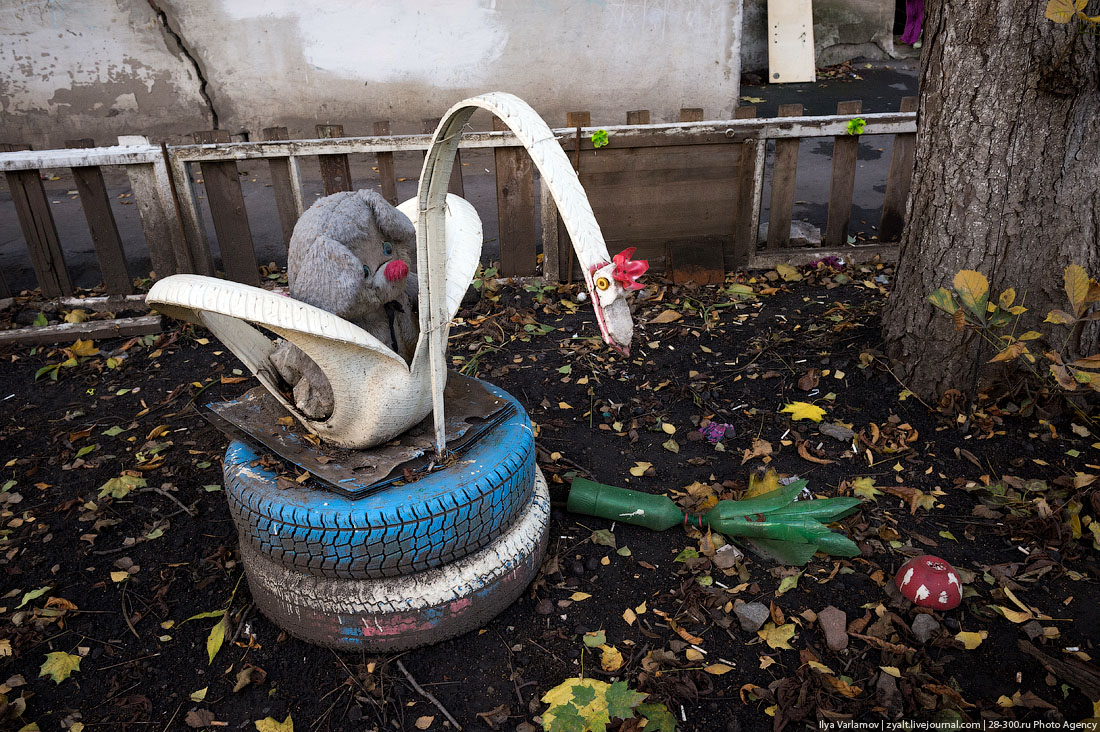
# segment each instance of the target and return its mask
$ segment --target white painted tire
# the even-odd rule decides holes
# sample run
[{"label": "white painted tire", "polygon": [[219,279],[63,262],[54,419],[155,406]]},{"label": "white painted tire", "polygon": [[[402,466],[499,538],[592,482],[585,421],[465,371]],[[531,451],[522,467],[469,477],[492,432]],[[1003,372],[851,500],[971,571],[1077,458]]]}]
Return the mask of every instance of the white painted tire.
[{"label": "white painted tire", "polygon": [[265,616],[292,635],[311,643],[348,650],[373,652],[401,650],[449,639],[485,624],[518,598],[538,572],[547,546],[550,510],[548,489],[541,471],[536,470],[533,497],[511,528],[489,546],[458,561],[418,573],[382,579],[345,579],[315,576],[272,560],[247,543],[241,545],[241,554],[253,599]]}]

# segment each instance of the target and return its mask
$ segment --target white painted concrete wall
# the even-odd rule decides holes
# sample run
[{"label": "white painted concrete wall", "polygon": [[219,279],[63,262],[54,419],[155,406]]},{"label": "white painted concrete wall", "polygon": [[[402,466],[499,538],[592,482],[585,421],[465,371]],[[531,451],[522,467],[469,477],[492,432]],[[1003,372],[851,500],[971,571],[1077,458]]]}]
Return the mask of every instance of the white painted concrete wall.
[{"label": "white painted concrete wall", "polygon": [[220,126],[234,133],[248,129],[256,140],[264,126],[288,125],[293,136],[311,137],[316,123],[343,123],[347,134],[368,134],[373,120],[391,119],[395,131],[420,131],[420,119],[438,116],[462,97],[493,89],[517,93],[555,125],[564,125],[566,111],[588,109],[596,125],[622,123],[627,109],[651,109],[654,122],[675,119],[681,106],[703,107],[708,119],[731,115],[739,89],[742,0],[328,0],[322,3],[296,0],[15,0],[0,7],[0,97],[5,141],[57,146],[70,137],[92,137],[107,143],[117,134],[140,133],[169,138],[212,127],[212,110]]}]

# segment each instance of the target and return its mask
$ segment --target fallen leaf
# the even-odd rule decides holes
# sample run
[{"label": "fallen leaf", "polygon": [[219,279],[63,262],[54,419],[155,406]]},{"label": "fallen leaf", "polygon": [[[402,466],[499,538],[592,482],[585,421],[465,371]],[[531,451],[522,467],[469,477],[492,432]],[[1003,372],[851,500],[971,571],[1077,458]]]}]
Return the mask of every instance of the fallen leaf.
[{"label": "fallen leaf", "polygon": [[254,723],[258,732],[294,732],[294,727],[291,715],[289,713],[287,717],[282,723],[272,717],[268,717],[261,720],[256,720]]},{"label": "fallen leaf", "polygon": [[414,723],[415,727],[420,730],[426,730],[434,723],[434,716],[421,716],[416,719]]},{"label": "fallen leaf", "polygon": [[790,413],[794,421],[806,419],[816,422],[821,422],[826,413],[824,409],[809,403],[800,401],[796,401],[784,406],[780,411],[782,413]]},{"label": "fallen leaf", "polygon": [[885,673],[896,678],[901,678],[901,674],[898,668],[894,666],[880,666],[880,669]]},{"label": "fallen leaf", "polygon": [[614,672],[623,666],[623,656],[613,645],[601,645],[601,666],[604,671],[609,672]]},{"label": "fallen leaf", "polygon": [[40,668],[39,677],[48,676],[58,684],[67,679],[73,671],[80,671],[80,656],[60,651],[47,653],[46,660]]},{"label": "fallen leaf", "polygon": [[665,324],[674,322],[681,319],[681,314],[674,310],[669,309],[664,311],[649,321],[650,324]]},{"label": "fallen leaf", "polygon": [[634,467],[629,469],[630,474],[635,477],[642,477],[652,466],[651,462],[637,461]]},{"label": "fallen leaf", "polygon": [[570,597],[570,599],[577,602],[585,600],[590,598],[591,594],[583,592],[577,592],[573,593]]},{"label": "fallen leaf", "polygon": [[743,465],[753,458],[769,456],[772,454],[773,450],[772,444],[763,439],[753,438],[752,448],[748,448],[743,451],[743,458],[741,464]]},{"label": "fallen leaf", "polygon": [[969,631],[962,631],[955,635],[955,639],[962,643],[967,650],[975,650],[989,634],[985,630],[977,632]]},{"label": "fallen leaf", "polygon": [[882,494],[875,486],[875,482],[873,478],[867,477],[862,477],[854,479],[851,484],[853,494],[861,498],[868,500],[875,500],[875,497]]},{"label": "fallen leaf", "polygon": [[723,663],[717,663],[706,666],[703,670],[707,673],[714,675],[722,675],[733,670],[733,667]]},{"label": "fallen leaf", "polygon": [[794,649],[788,642],[795,635],[795,626],[792,624],[788,624],[777,626],[772,622],[768,622],[763,628],[757,631],[757,635],[765,641],[770,648],[777,649]]}]

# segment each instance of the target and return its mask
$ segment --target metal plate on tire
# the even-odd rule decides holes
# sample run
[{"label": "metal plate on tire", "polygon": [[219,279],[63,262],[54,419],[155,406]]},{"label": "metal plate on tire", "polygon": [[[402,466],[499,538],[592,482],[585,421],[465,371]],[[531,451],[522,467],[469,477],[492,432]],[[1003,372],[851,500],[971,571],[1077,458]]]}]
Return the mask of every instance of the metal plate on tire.
[{"label": "metal plate on tire", "polygon": [[234,401],[207,403],[199,412],[212,424],[232,439],[242,439],[260,444],[284,459],[307,471],[319,480],[325,488],[353,498],[369,495],[399,481],[412,481],[460,456],[481,438],[516,412],[511,403],[492,394],[482,381],[451,372],[444,393],[448,460],[441,464],[435,462],[432,414],[391,442],[370,449],[354,450],[327,445],[305,431],[264,387],[256,387]]}]

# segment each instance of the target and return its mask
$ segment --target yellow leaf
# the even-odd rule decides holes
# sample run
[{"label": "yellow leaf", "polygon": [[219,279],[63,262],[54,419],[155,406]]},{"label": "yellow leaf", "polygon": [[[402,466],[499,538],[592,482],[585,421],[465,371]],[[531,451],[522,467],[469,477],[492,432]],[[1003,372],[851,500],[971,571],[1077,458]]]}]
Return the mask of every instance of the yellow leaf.
[{"label": "yellow leaf", "polygon": [[778,474],[774,469],[770,468],[761,476],[755,473],[750,475],[748,489],[742,499],[749,499],[770,492],[779,488],[779,479]]},{"label": "yellow leaf", "polygon": [[1015,299],[1016,293],[1013,287],[1009,287],[1002,292],[998,298],[998,303],[1002,309],[1007,310],[1011,307]]},{"label": "yellow leaf", "polygon": [[776,663],[776,660],[770,656],[761,656],[759,668],[761,669],[765,669]]},{"label": "yellow leaf", "polygon": [[644,600],[640,605],[635,607],[635,612],[639,615],[645,614],[647,610],[646,603]]},{"label": "yellow leaf", "polygon": [[197,703],[203,701],[206,697],[208,691],[208,687],[203,687],[203,688],[194,692],[190,693],[190,700]]},{"label": "yellow leaf", "polygon": [[898,668],[894,666],[880,666],[880,669],[885,673],[895,678],[901,678],[901,674]]},{"label": "yellow leaf", "polygon": [[569,404],[566,402],[562,401],[558,403],[558,408],[564,410],[568,409],[572,409],[573,407]]},{"label": "yellow leaf", "polygon": [[834,672],[827,666],[817,661],[810,660],[812,661],[808,661],[808,665],[813,669],[821,673],[830,674],[834,674]]},{"label": "yellow leaf", "polygon": [[775,270],[784,281],[798,281],[802,279],[802,275],[792,266],[784,263],[776,264]]},{"label": "yellow leaf", "polygon": [[80,670],[80,656],[60,651],[46,654],[47,660],[41,665],[39,677],[48,676],[58,684],[68,678],[72,672]]},{"label": "yellow leaf", "polygon": [[687,648],[685,651],[685,656],[688,660],[693,662],[702,660],[704,658],[704,654],[699,651],[692,648]]},{"label": "yellow leaf", "polygon": [[417,718],[414,724],[417,729],[422,730],[426,730],[433,724],[434,720],[434,716],[422,716]]},{"label": "yellow leaf", "polygon": [[294,727],[291,715],[288,714],[287,718],[281,722],[271,717],[268,717],[254,722],[257,732],[294,732]]},{"label": "yellow leaf", "polygon": [[989,290],[989,283],[984,275],[974,270],[962,270],[955,275],[953,282],[953,286],[963,305],[982,322],[984,322]]},{"label": "yellow leaf", "polygon": [[757,631],[758,636],[764,640],[768,646],[774,649],[794,649],[788,642],[795,635],[795,627],[792,623],[776,627],[775,623],[769,621],[763,628]]},{"label": "yellow leaf", "polygon": [[223,613],[219,621],[211,630],[208,636],[206,645],[209,659],[207,664],[209,665],[220,649],[224,641],[225,635],[228,625],[226,615]]},{"label": "yellow leaf", "polygon": [[1024,612],[1010,609],[1003,606],[997,605],[997,609],[1001,611],[1003,615],[1013,623],[1023,623],[1032,620],[1034,616],[1029,612]]},{"label": "yellow leaf", "polygon": [[12,657],[13,652],[10,639],[2,639],[0,642],[0,658],[5,657]]},{"label": "yellow leaf", "polygon": [[63,320],[67,323],[79,323],[84,322],[87,318],[87,314],[84,310],[78,309],[74,309],[67,314]]},{"label": "yellow leaf", "polygon": [[100,352],[92,340],[78,339],[68,348],[75,356],[82,357],[87,357],[94,356]]},{"label": "yellow leaf", "polygon": [[125,571],[112,571],[110,574],[111,582],[118,583],[123,581],[129,577],[129,573]]},{"label": "yellow leaf", "polygon": [[824,409],[809,403],[800,401],[796,401],[784,406],[780,411],[782,413],[790,413],[793,420],[809,419],[815,422],[821,422],[823,417],[826,413]]},{"label": "yellow leaf", "polygon": [[[555,717],[560,712],[568,711],[571,715],[575,713],[585,720],[597,720],[601,718],[607,722],[611,721],[607,718],[608,710],[607,693],[610,688],[608,683],[592,679],[569,678],[546,693],[541,700],[550,706],[541,714],[543,729],[555,729]],[[574,695],[577,689],[586,689],[590,690],[592,700],[579,707],[574,701]],[[596,729],[590,726],[585,730]]]},{"label": "yellow leaf", "polygon": [[613,646],[606,644],[600,646],[601,650],[601,666],[605,672],[616,672],[623,664],[623,655]]},{"label": "yellow leaf", "polygon": [[664,433],[671,435],[675,433],[676,429],[674,425],[667,423],[662,423],[662,429]]},{"label": "yellow leaf", "polygon": [[651,324],[665,324],[674,322],[682,318],[681,314],[674,310],[669,309],[662,312],[648,322]]},{"label": "yellow leaf", "polygon": [[854,480],[851,485],[853,494],[867,500],[875,500],[876,495],[881,495],[882,492],[875,488],[875,482],[873,478],[869,477],[861,477]]},{"label": "yellow leaf", "polygon": [[1073,309],[1074,314],[1078,317],[1082,315],[1086,307],[1089,288],[1089,278],[1087,273],[1080,265],[1072,264],[1065,269],[1064,278],[1065,291]]},{"label": "yellow leaf", "polygon": [[967,650],[975,650],[989,634],[985,630],[977,632],[967,631],[962,631],[955,635],[955,639],[962,643]]},{"label": "yellow leaf", "polygon": [[637,617],[634,611],[629,608],[627,608],[622,615],[623,619],[628,625],[632,625],[636,621]]},{"label": "yellow leaf", "polygon": [[652,467],[651,462],[637,461],[634,466],[629,471],[632,476],[637,477],[642,477],[648,469]]},{"label": "yellow leaf", "polygon": [[827,685],[837,692],[848,698],[853,698],[862,693],[862,688],[850,684],[842,679],[829,675],[818,677]]},{"label": "yellow leaf", "polygon": [[582,592],[574,592],[570,597],[571,600],[579,602],[590,598],[592,596],[588,593]]},{"label": "yellow leaf", "polygon": [[717,663],[706,666],[703,670],[707,673],[714,675],[723,675],[733,670],[733,667],[723,663]]}]

